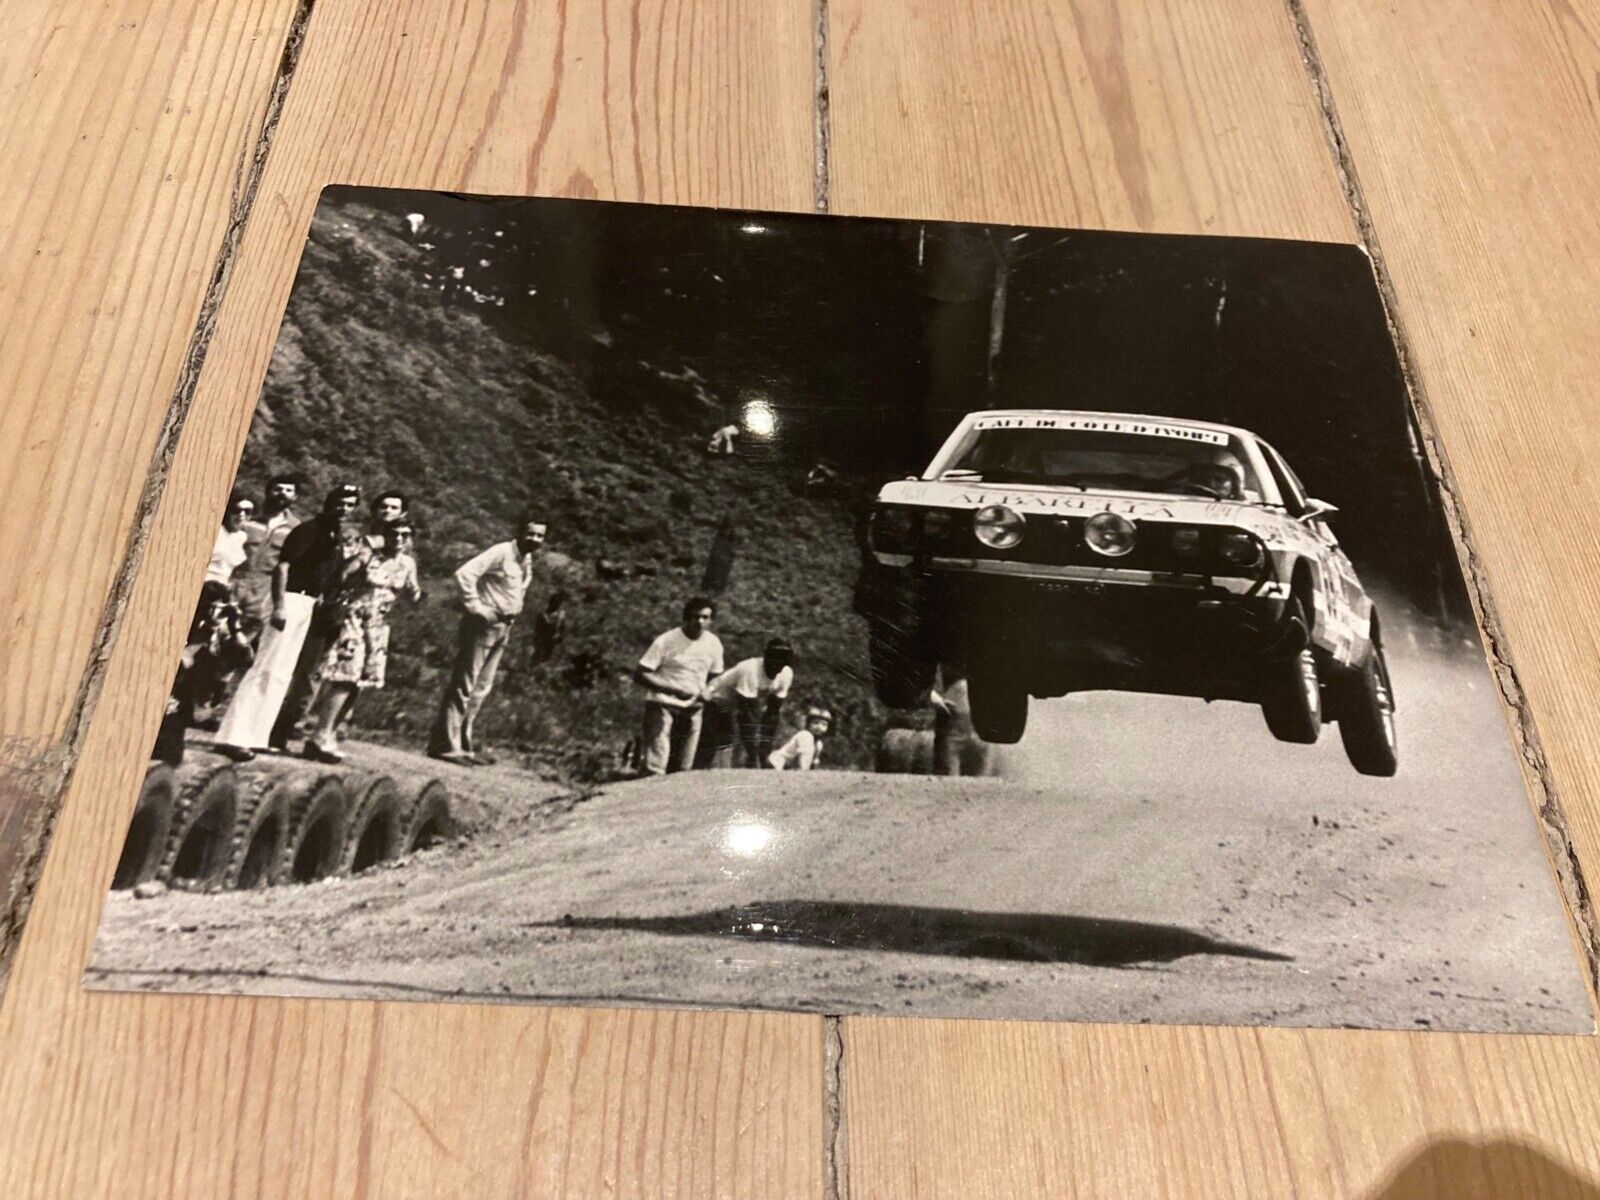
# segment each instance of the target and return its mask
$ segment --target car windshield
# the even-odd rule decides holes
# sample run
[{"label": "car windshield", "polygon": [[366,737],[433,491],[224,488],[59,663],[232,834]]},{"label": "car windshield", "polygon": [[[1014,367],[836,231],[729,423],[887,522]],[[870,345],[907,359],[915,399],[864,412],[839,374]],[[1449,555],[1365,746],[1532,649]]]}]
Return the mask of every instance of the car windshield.
[{"label": "car windshield", "polygon": [[1001,484],[1075,487],[1203,496],[1219,499],[1261,501],[1262,489],[1238,440],[1217,431],[1215,441],[1139,433],[1033,427],[974,429],[941,472],[939,477]]}]

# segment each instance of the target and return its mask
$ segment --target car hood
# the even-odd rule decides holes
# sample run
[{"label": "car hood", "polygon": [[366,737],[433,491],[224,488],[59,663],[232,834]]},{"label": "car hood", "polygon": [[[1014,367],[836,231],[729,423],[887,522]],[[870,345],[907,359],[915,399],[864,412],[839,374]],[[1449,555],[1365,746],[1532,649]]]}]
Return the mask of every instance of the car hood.
[{"label": "car hood", "polygon": [[990,484],[952,480],[905,480],[888,483],[879,491],[879,501],[885,503],[970,510],[1001,503],[1022,514],[1085,516],[1111,511],[1131,518],[1244,528],[1269,540],[1306,534],[1303,526],[1278,510],[1247,502],[1102,489],[1077,489]]}]

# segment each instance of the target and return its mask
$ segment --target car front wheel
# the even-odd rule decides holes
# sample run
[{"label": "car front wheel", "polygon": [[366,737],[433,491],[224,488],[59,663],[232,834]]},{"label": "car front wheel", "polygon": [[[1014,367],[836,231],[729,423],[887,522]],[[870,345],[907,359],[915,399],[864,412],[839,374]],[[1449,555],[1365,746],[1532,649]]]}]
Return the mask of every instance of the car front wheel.
[{"label": "car front wheel", "polygon": [[1398,745],[1394,713],[1395,707],[1386,664],[1381,645],[1375,642],[1363,668],[1346,682],[1338,725],[1348,759],[1360,774],[1377,777],[1392,777],[1397,773]]},{"label": "car front wheel", "polygon": [[1299,744],[1315,744],[1320,734],[1322,722],[1321,683],[1309,636],[1310,626],[1302,600],[1292,600],[1284,617],[1284,639],[1287,647],[1299,647],[1272,658],[1265,666],[1265,677],[1261,705],[1268,728],[1278,740]]},{"label": "car front wheel", "polygon": [[975,734],[985,742],[1000,744],[1014,744],[1020,741],[1026,727],[1029,704],[1029,694],[1025,687],[999,673],[991,674],[973,671],[968,681],[971,716]]}]

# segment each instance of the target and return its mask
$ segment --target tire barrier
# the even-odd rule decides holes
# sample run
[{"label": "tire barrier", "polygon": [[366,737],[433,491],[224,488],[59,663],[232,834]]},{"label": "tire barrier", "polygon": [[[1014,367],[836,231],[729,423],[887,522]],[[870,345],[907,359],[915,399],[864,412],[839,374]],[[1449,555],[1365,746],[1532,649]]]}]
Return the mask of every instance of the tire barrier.
[{"label": "tire barrier", "polygon": [[296,779],[270,770],[258,770],[242,783],[228,861],[218,881],[221,889],[252,890],[269,886],[279,881],[279,871],[286,854],[292,816]]},{"label": "tire barrier", "polygon": [[237,812],[238,778],[236,769],[229,763],[205,767],[182,780],[174,807],[164,854],[156,875],[157,879],[175,886],[201,888],[214,887],[228,864]]},{"label": "tire barrier", "polygon": [[438,779],[430,779],[421,784],[408,806],[407,818],[402,837],[403,855],[429,848],[454,838],[458,829],[450,812],[448,791]]},{"label": "tire barrier", "polygon": [[334,774],[322,774],[298,793],[292,808],[292,816],[285,852],[278,871],[279,881],[286,883],[306,883],[315,882],[338,873],[349,816],[349,798],[342,779]]},{"label": "tire barrier", "polygon": [[942,745],[940,735],[934,731],[893,728],[884,732],[875,758],[874,769],[877,773],[930,775],[989,776],[996,773],[992,748],[976,736],[952,737]]},{"label": "tire barrier", "polygon": [[934,733],[930,730],[919,730],[892,728],[883,734],[875,759],[874,769],[878,773],[912,774],[931,775],[933,768]]},{"label": "tire barrier", "polygon": [[125,890],[154,879],[164,856],[176,801],[178,784],[173,768],[163,763],[152,763],[147,770],[112,881],[112,890]]},{"label": "tire barrier", "polygon": [[447,787],[436,777],[402,782],[383,772],[342,771],[287,758],[260,758],[249,764],[235,764],[202,752],[177,769],[158,761],[149,765],[113,878],[113,889],[123,891],[154,880],[187,890],[249,890],[355,874],[455,839],[459,832]]},{"label": "tire barrier", "polygon": [[404,843],[408,812],[399,790],[392,778],[381,774],[354,775],[345,783],[349,798],[349,814],[337,869],[340,874],[355,874],[399,857],[405,850]]}]

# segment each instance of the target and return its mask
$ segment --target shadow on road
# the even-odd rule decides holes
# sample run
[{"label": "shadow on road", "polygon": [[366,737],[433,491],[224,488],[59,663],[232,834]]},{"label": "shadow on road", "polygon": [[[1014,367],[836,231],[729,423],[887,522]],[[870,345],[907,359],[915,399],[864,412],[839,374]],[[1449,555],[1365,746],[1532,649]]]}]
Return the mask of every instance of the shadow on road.
[{"label": "shadow on road", "polygon": [[623,929],[667,935],[725,936],[837,949],[871,950],[1025,962],[1061,962],[1110,967],[1169,961],[1200,954],[1289,962],[1291,956],[1238,943],[1225,942],[1180,926],[1059,914],[1003,913],[882,904],[803,900],[782,900],[681,915],[649,917],[566,917],[540,925],[572,929]]}]

